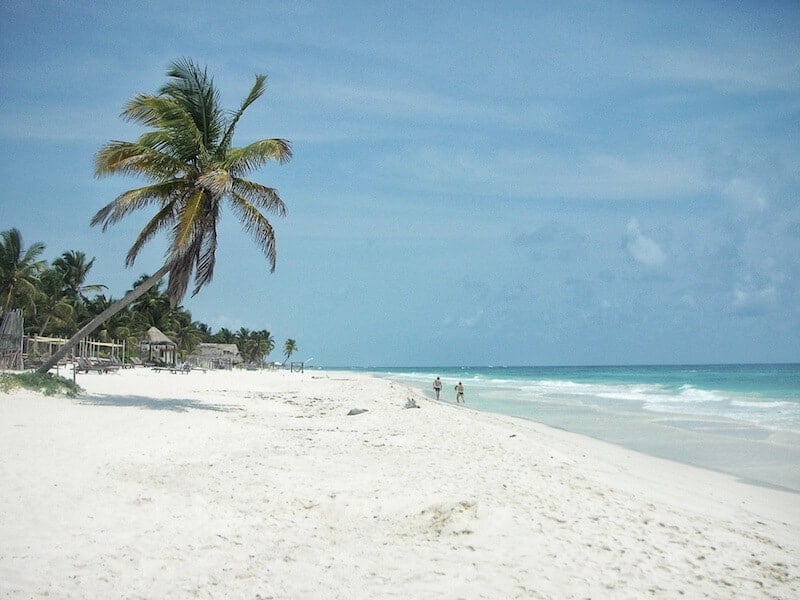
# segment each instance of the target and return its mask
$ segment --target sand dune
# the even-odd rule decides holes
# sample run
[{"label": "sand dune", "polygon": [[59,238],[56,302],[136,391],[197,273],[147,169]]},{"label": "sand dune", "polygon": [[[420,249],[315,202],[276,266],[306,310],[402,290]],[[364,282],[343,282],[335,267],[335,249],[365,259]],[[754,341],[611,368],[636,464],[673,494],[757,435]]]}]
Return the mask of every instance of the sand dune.
[{"label": "sand dune", "polygon": [[[197,372],[185,375],[137,369],[109,375],[78,375],[88,394],[73,400],[20,392],[0,397],[0,598],[677,598],[800,598],[800,495],[747,485],[727,476],[653,458],[536,424],[430,401],[398,384],[347,372]],[[365,408],[368,412],[348,417],[350,408]],[[421,408],[402,408],[412,396]]]}]

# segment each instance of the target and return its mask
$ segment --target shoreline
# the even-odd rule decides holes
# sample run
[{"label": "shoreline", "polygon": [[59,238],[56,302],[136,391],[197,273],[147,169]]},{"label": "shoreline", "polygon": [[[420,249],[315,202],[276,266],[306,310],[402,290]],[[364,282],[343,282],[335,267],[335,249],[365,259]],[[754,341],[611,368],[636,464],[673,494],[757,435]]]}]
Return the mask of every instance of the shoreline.
[{"label": "shoreline", "polygon": [[[496,388],[479,380],[473,384],[467,406],[491,414],[502,414],[543,424],[559,430],[576,433],[651,456],[730,475],[751,484],[800,494],[800,433],[733,419],[728,416],[666,410],[642,410],[638,405],[629,410],[625,407],[596,405],[591,389],[586,391],[585,405],[579,398],[572,406],[572,400],[560,403],[545,395],[543,402],[521,396],[519,386],[527,384],[512,379]],[[432,400],[433,396],[426,382],[443,371],[435,371],[423,377],[421,371],[413,374],[400,372],[372,372],[377,376],[415,386]],[[633,385],[630,381],[608,382],[622,387]],[[454,374],[445,372],[452,381]]]},{"label": "shoreline", "polygon": [[[585,432],[576,432],[561,426],[537,421],[535,417],[520,415],[507,415],[486,409],[476,408],[468,405],[462,407],[483,414],[498,415],[531,423],[571,435],[577,436],[649,457],[726,476],[744,484],[796,495],[800,497],[800,490],[786,486],[738,474],[734,471],[707,466],[685,459],[660,455],[630,446],[620,442],[605,440]],[[437,400],[430,394],[420,388],[410,386],[432,402],[455,406],[452,402],[445,400]]]},{"label": "shoreline", "polygon": [[[677,595],[752,598],[789,597],[800,594],[800,511],[797,494],[747,484],[727,475],[661,459],[529,421],[434,401],[411,387],[368,374],[348,371],[157,373],[136,369],[109,375],[78,375],[86,394],[74,400],[20,392],[0,396],[0,539],[0,576],[5,597],[265,597],[305,598],[510,597],[561,598]],[[415,398],[419,409],[403,409],[406,399]],[[367,409],[363,414],[347,416],[351,408]]]}]

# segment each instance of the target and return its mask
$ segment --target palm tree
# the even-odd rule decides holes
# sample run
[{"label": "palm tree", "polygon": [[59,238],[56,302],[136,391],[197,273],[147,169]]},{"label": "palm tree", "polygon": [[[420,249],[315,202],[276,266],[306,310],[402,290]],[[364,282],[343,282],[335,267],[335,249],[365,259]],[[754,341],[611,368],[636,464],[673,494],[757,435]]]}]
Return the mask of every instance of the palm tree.
[{"label": "palm tree", "polygon": [[[158,282],[133,302],[130,306],[132,317],[132,325],[135,331],[143,334],[151,327],[156,327],[169,336],[167,332],[172,326],[173,322],[172,308],[168,295],[161,289],[161,282]],[[134,282],[134,290],[150,277],[147,275],[143,275]]]},{"label": "palm tree", "polygon": [[180,355],[184,357],[192,354],[202,340],[203,336],[196,323],[192,321],[190,313],[184,309],[180,308],[173,311],[170,328],[165,333],[177,344]]},{"label": "palm tree", "polygon": [[195,325],[198,331],[202,337],[201,342],[208,342],[212,338],[212,334],[210,326],[205,323],[196,320]]},{"label": "palm tree", "polygon": [[63,273],[54,268],[48,268],[41,272],[38,280],[36,304],[37,308],[36,321],[37,329],[40,335],[44,335],[49,328],[53,329],[55,333],[60,333],[66,330],[75,331],[75,306],[66,295]]},{"label": "palm tree", "polygon": [[29,248],[24,249],[21,235],[18,229],[14,228],[0,232],[0,314],[14,307],[35,309],[34,301],[38,277],[45,267],[45,261],[38,259],[45,249],[45,245],[40,242],[34,243]]},{"label": "palm tree", "polygon": [[235,334],[228,329],[223,327],[213,336],[213,341],[216,343],[227,344],[231,344],[236,343],[237,339]]},{"label": "palm tree", "polygon": [[101,292],[107,286],[99,284],[85,284],[86,278],[94,263],[95,257],[87,262],[85,253],[73,250],[64,253],[52,262],[52,268],[62,273],[66,295],[74,300],[76,305],[85,306],[87,300],[85,292]]},{"label": "palm tree", "polygon": [[290,358],[292,354],[298,350],[297,344],[295,340],[290,338],[285,341],[284,346],[284,356],[286,357],[284,363]]},{"label": "palm tree", "polygon": [[262,358],[262,360],[271,354],[275,347],[275,340],[269,331],[265,330],[260,330],[254,334],[259,342],[259,346]]},{"label": "palm tree", "polygon": [[[134,339],[132,328],[132,322],[133,316],[130,310],[122,309],[107,319],[96,331],[96,335],[100,341],[107,342],[113,339],[122,339],[127,341],[130,346],[134,348],[138,339]],[[117,301],[112,298],[106,298],[105,295],[100,294],[88,300],[86,307],[87,311],[90,315],[98,315],[108,308]]]},{"label": "palm tree", "polygon": [[150,128],[135,142],[112,141],[99,151],[95,161],[95,171],[98,176],[117,174],[143,176],[153,183],[123,193],[96,213],[90,223],[102,226],[104,230],[139,209],[153,207],[155,213],[139,234],[126,257],[126,266],[131,266],[144,245],[160,232],[168,232],[170,241],[164,265],[127,295],[80,329],[64,346],[37,370],[44,373],[105,320],[134,301],[169,274],[167,293],[173,306],[177,306],[185,294],[190,281],[194,280],[194,294],[211,281],[214,273],[218,220],[225,200],[267,258],[272,272],[275,268],[276,254],[274,229],[261,210],[283,216],[286,209],[276,190],[244,178],[247,173],[272,160],[282,163],[291,158],[291,143],[282,139],[263,139],[242,147],[231,146],[236,126],[246,109],[262,95],[265,89],[266,75],[257,75],[253,86],[237,111],[229,115],[220,106],[218,93],[208,72],[187,59],[173,62],[167,73],[169,80],[156,95],[137,94],[125,107],[122,117]]}]

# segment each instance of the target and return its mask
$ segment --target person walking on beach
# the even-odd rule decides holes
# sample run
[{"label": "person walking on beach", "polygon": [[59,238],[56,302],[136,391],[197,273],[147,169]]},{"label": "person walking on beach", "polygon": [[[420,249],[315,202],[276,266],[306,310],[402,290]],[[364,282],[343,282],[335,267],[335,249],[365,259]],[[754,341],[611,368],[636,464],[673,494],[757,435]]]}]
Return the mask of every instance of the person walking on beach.
[{"label": "person walking on beach", "polygon": [[436,400],[439,400],[440,396],[440,392],[442,388],[442,383],[440,379],[441,378],[437,376],[433,383],[433,388],[435,391]]},{"label": "person walking on beach", "polygon": [[459,402],[464,403],[464,387],[460,381],[455,387],[456,395],[456,402],[459,403]]}]

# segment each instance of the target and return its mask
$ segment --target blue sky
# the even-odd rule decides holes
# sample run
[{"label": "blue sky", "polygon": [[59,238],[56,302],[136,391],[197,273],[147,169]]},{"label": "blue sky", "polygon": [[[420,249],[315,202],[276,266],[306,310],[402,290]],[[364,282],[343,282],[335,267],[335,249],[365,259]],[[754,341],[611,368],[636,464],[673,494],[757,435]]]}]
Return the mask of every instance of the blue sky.
[{"label": "blue sky", "polygon": [[288,217],[275,220],[279,261],[274,275],[231,213],[224,213],[214,283],[183,303],[197,319],[217,328],[269,329],[279,341],[296,338],[300,357],[328,366],[631,364],[800,361],[800,6],[795,2],[499,2],[194,2],[3,2],[0,11],[0,171],[0,229],[19,227],[26,243],[45,242],[48,261],[73,248],[97,257],[91,278],[119,298],[139,275],[159,268],[166,245],[155,239],[131,270],[123,268],[124,256],[147,215],[103,231],[89,226],[91,215],[121,192],[143,182],[119,177],[94,179],[94,153],[110,139],[134,140],[142,131],[118,117],[125,102],[138,92],[153,93],[163,84],[169,62],[185,56],[209,67],[227,108],[236,107],[260,72],[268,75],[268,93],[249,109],[237,130],[238,146],[266,136],[291,139],[295,155],[290,164],[263,167],[251,178],[277,188],[288,207]]}]

